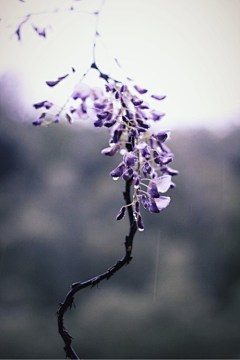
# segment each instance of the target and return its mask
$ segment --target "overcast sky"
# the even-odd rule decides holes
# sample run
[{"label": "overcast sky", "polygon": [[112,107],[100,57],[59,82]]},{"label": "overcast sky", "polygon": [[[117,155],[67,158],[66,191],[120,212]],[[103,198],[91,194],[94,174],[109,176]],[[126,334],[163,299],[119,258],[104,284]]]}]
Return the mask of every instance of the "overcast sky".
[{"label": "overcast sky", "polygon": [[[167,98],[158,104],[158,109],[168,113],[163,122],[171,128],[175,127],[204,125],[212,128],[225,126],[231,122],[240,123],[240,0],[105,0],[99,20],[99,31],[101,39],[97,46],[97,60],[104,71],[119,75],[119,71],[115,62],[110,60],[116,57],[122,66],[124,74],[135,79],[138,85],[149,88],[152,93],[166,94]],[[26,0],[22,2],[18,0],[0,0],[0,73],[7,71],[20,77],[20,91],[24,96],[25,106],[50,96],[61,102],[68,96],[72,85],[71,80],[63,86],[53,95],[53,89],[48,89],[45,80],[52,80],[70,71],[72,65],[78,70],[77,74],[83,74],[92,61],[92,47],[96,17],[87,13],[67,11],[72,4],[77,10],[89,12],[97,10],[102,1],[92,0],[73,1],[69,0]],[[18,42],[16,37],[12,35],[25,14],[47,10],[51,11],[57,8],[67,9],[61,12],[33,16],[22,28],[22,41]],[[32,24],[41,27],[47,26],[47,39],[39,37],[32,28]]]}]

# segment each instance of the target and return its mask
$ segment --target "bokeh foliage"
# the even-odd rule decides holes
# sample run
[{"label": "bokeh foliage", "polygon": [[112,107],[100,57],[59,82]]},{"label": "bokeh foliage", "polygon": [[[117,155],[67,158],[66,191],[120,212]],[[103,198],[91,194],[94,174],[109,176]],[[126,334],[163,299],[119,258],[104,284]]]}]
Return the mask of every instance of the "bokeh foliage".
[{"label": "bokeh foliage", "polygon": [[[180,175],[176,178],[177,188],[171,191],[172,204],[160,214],[143,213],[146,231],[137,234],[134,242],[133,261],[112,278],[98,287],[78,293],[75,298],[76,308],[66,315],[67,326],[74,339],[74,346],[83,358],[238,358],[240,354],[240,316],[239,312],[240,298],[240,197],[239,186],[240,164],[240,128],[236,128],[222,137],[204,130],[173,131],[170,147],[175,154],[174,167],[180,170]],[[0,241],[1,331],[0,358],[63,358],[62,341],[57,332],[57,320],[54,314],[72,282],[88,279],[104,271],[124,254],[123,242],[128,228],[127,218],[119,222],[115,221],[115,216],[124,202],[121,194],[124,184],[122,180],[114,181],[107,175],[116,166],[118,158],[105,158],[99,151],[108,143],[108,133],[101,130],[83,127],[78,124],[70,126],[60,125],[47,128],[34,128],[30,121],[16,121],[21,110],[13,106],[10,110],[6,98],[2,97],[0,120],[0,222],[1,234]]]}]

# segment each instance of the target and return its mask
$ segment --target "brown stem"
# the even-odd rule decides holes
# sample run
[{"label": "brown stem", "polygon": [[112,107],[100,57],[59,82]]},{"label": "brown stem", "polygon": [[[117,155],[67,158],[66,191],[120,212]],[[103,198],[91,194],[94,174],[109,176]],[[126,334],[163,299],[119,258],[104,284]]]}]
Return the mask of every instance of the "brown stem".
[{"label": "brown stem", "polygon": [[[58,321],[58,330],[65,344],[64,350],[65,350],[67,358],[75,359],[79,359],[71,344],[72,342],[72,336],[69,334],[64,325],[64,313],[73,306],[75,293],[89,286],[93,287],[101,282],[102,280],[107,279],[107,280],[115,274],[119,270],[125,265],[129,264],[132,258],[131,253],[132,253],[133,239],[135,234],[137,230],[137,225],[133,215],[133,211],[132,206],[128,206],[128,213],[130,224],[129,234],[125,236],[125,254],[123,258],[119,260],[105,272],[89,280],[82,282],[76,282],[71,285],[71,290],[67,294],[65,299],[63,303],[60,303],[59,307],[57,311]],[[131,205],[131,199],[130,192],[132,180],[126,181],[125,191],[123,194],[127,205]]]}]

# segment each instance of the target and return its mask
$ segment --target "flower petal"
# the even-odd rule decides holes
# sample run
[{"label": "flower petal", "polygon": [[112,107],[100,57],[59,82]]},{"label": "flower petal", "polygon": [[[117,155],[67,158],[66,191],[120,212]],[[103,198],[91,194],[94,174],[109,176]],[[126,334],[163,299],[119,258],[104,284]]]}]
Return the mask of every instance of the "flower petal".
[{"label": "flower petal", "polygon": [[169,175],[164,175],[158,178],[155,178],[152,182],[156,185],[159,192],[164,193],[170,188],[171,182],[171,176]]},{"label": "flower petal", "polygon": [[126,207],[125,206],[121,207],[121,208],[116,217],[116,220],[119,220],[123,218],[125,214]]},{"label": "flower petal", "polygon": [[166,196],[160,196],[159,198],[155,199],[154,199],[157,206],[160,211],[165,208],[169,205],[171,200],[170,197]]},{"label": "flower petal", "polygon": [[148,90],[140,87],[141,86],[136,85],[134,86],[135,90],[137,90],[138,93],[143,94],[147,93]]},{"label": "flower petal", "polygon": [[157,100],[162,100],[166,98],[166,95],[151,95],[151,97]]},{"label": "flower petal", "polygon": [[58,78],[57,80],[53,81],[46,81],[46,84],[51,87],[54,87],[56,85],[68,76],[70,74],[67,74],[63,76]]},{"label": "flower petal", "polygon": [[122,146],[118,143],[114,145],[109,147],[102,150],[101,153],[107,156],[113,156],[121,147]]}]

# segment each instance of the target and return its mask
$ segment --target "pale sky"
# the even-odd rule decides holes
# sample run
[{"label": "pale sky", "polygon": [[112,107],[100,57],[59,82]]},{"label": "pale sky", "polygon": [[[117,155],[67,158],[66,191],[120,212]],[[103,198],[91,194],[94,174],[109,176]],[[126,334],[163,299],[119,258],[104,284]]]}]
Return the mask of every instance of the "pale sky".
[{"label": "pale sky", "polygon": [[[105,0],[99,20],[99,31],[102,41],[96,49],[98,63],[103,70],[118,76],[119,70],[112,59],[116,56],[123,69],[123,73],[132,78],[141,86],[146,87],[153,93],[167,95],[166,99],[158,103],[157,108],[167,114],[163,121],[164,127],[177,128],[189,126],[194,127],[203,125],[212,129],[216,127],[224,127],[231,123],[240,124],[240,0]],[[22,16],[32,12],[36,12],[58,8],[66,9],[73,5],[76,9],[86,11],[96,11],[102,0],[84,0],[80,1],[62,0],[25,0],[25,3],[18,0],[0,0],[0,73],[9,72],[19,76],[20,80],[20,91],[23,96],[24,106],[31,108],[32,103],[51,97],[61,103],[71,92],[74,78],[57,90],[47,88],[44,81],[52,80],[69,72],[73,65],[78,71],[77,76],[81,76],[92,62],[92,46],[96,18],[86,13],[68,11],[34,16],[22,29],[22,42],[18,42],[13,34],[19,23],[23,20]],[[47,39],[39,37],[32,29],[31,24],[42,27],[52,25],[47,30]]]}]

